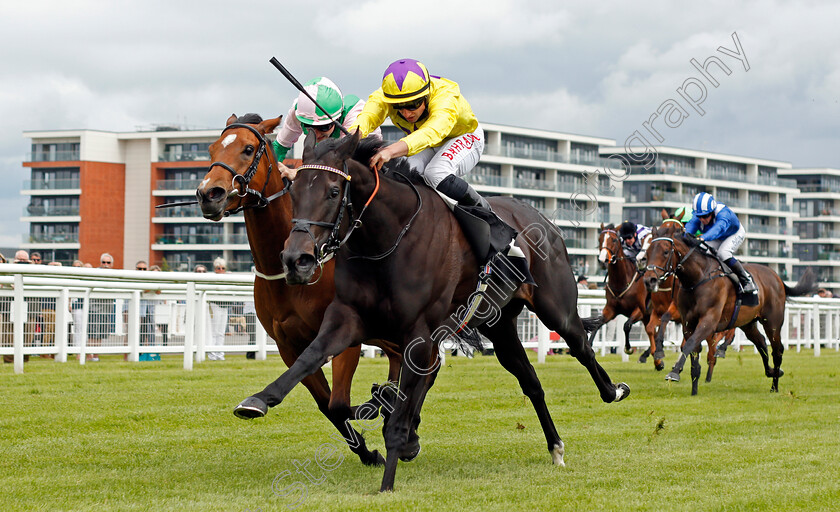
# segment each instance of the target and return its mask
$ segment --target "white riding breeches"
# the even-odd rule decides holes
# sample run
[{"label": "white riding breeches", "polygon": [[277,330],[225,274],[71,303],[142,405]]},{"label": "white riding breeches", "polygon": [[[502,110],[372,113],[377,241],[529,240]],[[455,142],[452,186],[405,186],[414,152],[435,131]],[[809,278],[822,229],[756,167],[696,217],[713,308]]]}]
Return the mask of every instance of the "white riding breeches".
[{"label": "white riding breeches", "polygon": [[485,145],[484,133],[480,124],[475,131],[454,138],[448,139],[440,146],[426,149],[408,158],[409,165],[423,176],[427,184],[434,189],[443,179],[452,174],[460,177],[472,170],[479,161]]},{"label": "white riding breeches", "polygon": [[741,225],[737,232],[725,238],[711,241],[706,241],[706,244],[715,249],[719,257],[724,261],[726,261],[730,258],[734,257],[734,254],[742,244],[745,238],[745,229]]}]

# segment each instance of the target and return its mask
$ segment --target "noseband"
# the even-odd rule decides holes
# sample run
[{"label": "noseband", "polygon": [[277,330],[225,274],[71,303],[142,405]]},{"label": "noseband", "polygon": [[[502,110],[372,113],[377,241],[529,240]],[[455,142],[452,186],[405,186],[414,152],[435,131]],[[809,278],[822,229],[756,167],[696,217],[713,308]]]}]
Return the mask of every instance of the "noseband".
[{"label": "noseband", "polygon": [[618,241],[619,249],[615,254],[608,248],[602,247],[611,256],[607,263],[613,265],[620,259],[624,258],[623,252],[622,243],[616,231],[607,229],[601,231],[601,233],[605,235],[605,241],[612,238],[613,234]]},{"label": "noseband", "polygon": [[[228,171],[232,176],[232,190],[231,195],[235,195],[240,198],[240,205],[236,208],[224,211],[223,216],[229,216],[248,208],[264,208],[272,201],[288,193],[292,183],[284,177],[284,188],[278,192],[268,197],[264,196],[273,168],[270,157],[268,164],[268,172],[261,192],[250,188],[249,183],[256,174],[262,157],[265,153],[267,145],[264,136],[252,126],[242,123],[232,123],[222,130],[222,134],[231,129],[238,128],[244,128],[251,131],[259,140],[259,145],[252,161],[245,173],[239,174],[225,162],[215,161],[210,164],[207,172],[218,166]],[[249,195],[253,195],[257,198],[256,203],[248,205],[242,204],[242,199]]]}]

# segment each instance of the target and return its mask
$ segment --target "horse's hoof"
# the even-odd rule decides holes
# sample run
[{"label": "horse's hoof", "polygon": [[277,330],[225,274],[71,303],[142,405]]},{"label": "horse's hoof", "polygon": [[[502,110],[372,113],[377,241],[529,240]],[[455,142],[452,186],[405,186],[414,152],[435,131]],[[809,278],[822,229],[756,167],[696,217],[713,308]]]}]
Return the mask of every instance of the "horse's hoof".
[{"label": "horse's hoof", "polygon": [[639,357],[638,362],[642,364],[646,363],[648,356],[647,357],[644,353]]},{"label": "horse's hoof", "polygon": [[383,466],[385,463],[385,459],[377,450],[373,450],[368,457],[360,459],[365,466],[376,467]]},{"label": "horse's hoof", "polygon": [[780,368],[778,368],[776,378],[779,378],[783,376],[784,375],[784,371]]},{"label": "horse's hoof", "polygon": [[718,348],[715,353],[715,357],[719,359],[725,358],[726,351],[723,349]]},{"label": "horse's hoof", "polygon": [[655,362],[655,369],[657,371],[663,371],[665,366],[664,361]]},{"label": "horse's hoof", "polygon": [[419,436],[416,431],[409,432],[409,437],[399,457],[400,460],[404,462],[409,462],[415,459],[419,454],[421,450],[421,444],[420,446]]},{"label": "horse's hoof", "polygon": [[242,419],[250,419],[263,417],[266,415],[268,408],[266,403],[260,399],[253,396],[251,396],[242,401],[242,402],[234,408],[234,415]]},{"label": "horse's hoof", "polygon": [[626,398],[630,394],[630,390],[629,386],[625,383],[621,382],[616,385],[616,397],[614,402],[618,402]]},{"label": "horse's hoof", "polygon": [[657,350],[654,354],[654,359],[660,360],[665,358],[665,355],[664,350]]},{"label": "horse's hoof", "polygon": [[668,381],[678,382],[680,381],[680,377],[678,373],[674,371],[671,371],[666,375],[665,380]]},{"label": "horse's hoof", "polygon": [[403,452],[399,457],[400,460],[404,462],[411,462],[420,454],[421,450],[421,445],[417,444],[415,449],[413,449],[407,453]]},{"label": "horse's hoof", "polygon": [[550,452],[552,457],[552,461],[555,466],[565,467],[564,456],[564,446],[561,440],[560,443],[555,445]]},{"label": "horse's hoof", "polygon": [[626,348],[626,346],[624,350],[625,354],[630,355],[634,354],[636,350],[636,348],[634,347]]}]

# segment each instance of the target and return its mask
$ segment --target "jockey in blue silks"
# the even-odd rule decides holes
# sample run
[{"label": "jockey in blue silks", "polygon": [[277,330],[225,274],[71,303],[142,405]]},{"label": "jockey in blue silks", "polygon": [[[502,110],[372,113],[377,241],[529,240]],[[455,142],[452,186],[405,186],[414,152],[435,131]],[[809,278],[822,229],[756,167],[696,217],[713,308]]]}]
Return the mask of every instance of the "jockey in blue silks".
[{"label": "jockey in blue silks", "polygon": [[745,238],[745,231],[736,214],[727,206],[717,203],[712,195],[702,191],[696,195],[692,201],[693,217],[685,226],[686,233],[700,233],[699,238],[705,241],[707,245],[715,249],[719,257],[735,272],[741,285],[743,293],[757,295],[757,289],[751,277],[745,270],[742,265],[734,256],[735,251],[740,247]]}]

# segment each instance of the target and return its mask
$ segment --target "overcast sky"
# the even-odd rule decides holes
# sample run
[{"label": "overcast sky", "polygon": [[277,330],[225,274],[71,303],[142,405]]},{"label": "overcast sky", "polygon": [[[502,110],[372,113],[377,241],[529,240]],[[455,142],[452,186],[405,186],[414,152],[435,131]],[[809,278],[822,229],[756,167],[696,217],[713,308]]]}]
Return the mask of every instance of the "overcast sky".
[{"label": "overcast sky", "polygon": [[[329,76],[344,92],[364,97],[380,85],[382,72],[392,60],[408,57],[424,61],[431,73],[456,80],[481,121],[611,138],[621,144],[638,129],[651,138],[642,125],[670,98],[688,114],[675,129],[655,121],[665,145],[786,161],[797,167],[840,167],[840,29],[840,1],[677,2],[667,1],[611,2],[506,1],[500,0],[398,2],[394,0],[231,2],[32,0],[3,3],[0,31],[3,53],[0,80],[0,164],[5,185],[0,192],[0,247],[18,247],[25,225],[19,221],[25,203],[18,193],[29,172],[20,165],[29,149],[23,130],[76,129],[131,131],[156,124],[177,123],[193,128],[220,128],[231,113],[256,112],[266,117],[284,114],[297,92],[267,61],[274,55],[302,82],[319,75]],[[709,68],[719,87],[700,80],[707,92],[698,114],[677,91],[688,79],[703,78],[690,59],[703,63],[714,54],[731,70],[728,76],[716,66]],[[736,32],[746,63],[717,49],[738,50],[732,34]],[[702,93],[696,84],[683,91],[696,98]],[[672,121],[682,115],[675,107]]]}]

